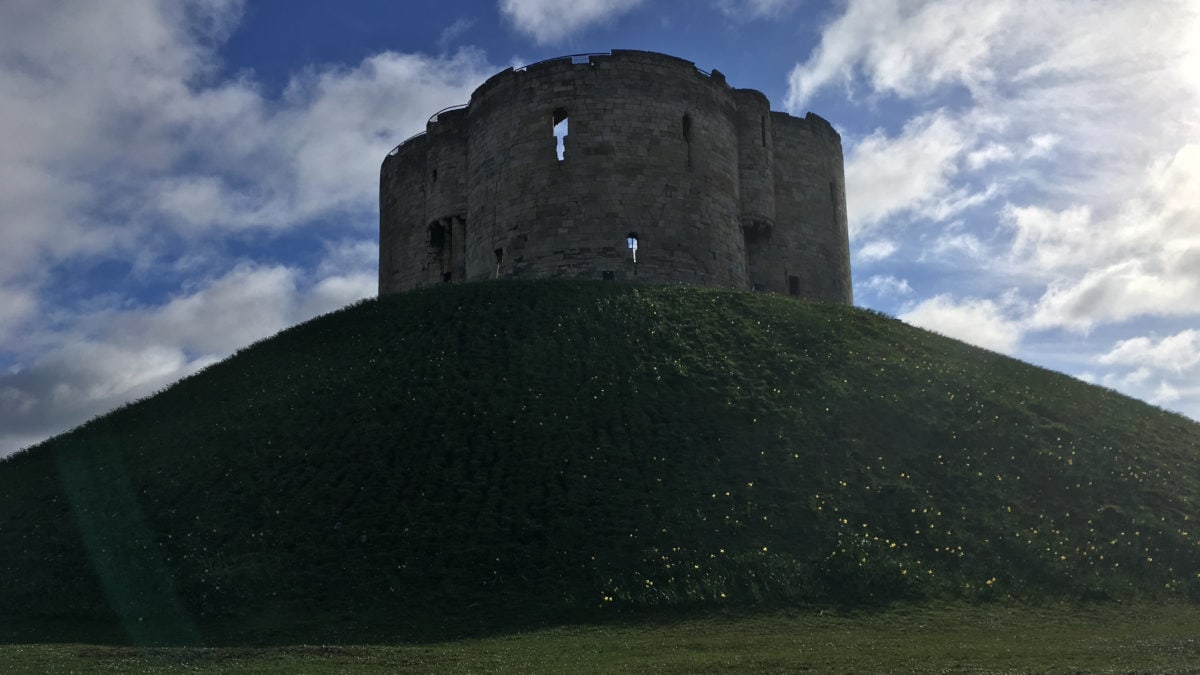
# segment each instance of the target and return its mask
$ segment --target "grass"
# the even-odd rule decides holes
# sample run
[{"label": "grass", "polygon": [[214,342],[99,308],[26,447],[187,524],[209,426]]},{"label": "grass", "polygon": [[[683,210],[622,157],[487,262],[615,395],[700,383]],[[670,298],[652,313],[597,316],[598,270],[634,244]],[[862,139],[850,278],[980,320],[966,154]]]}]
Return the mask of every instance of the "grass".
[{"label": "grass", "polygon": [[0,640],[181,645],[351,644],[438,640],[637,617],[654,612],[770,611],[793,606],[878,607],[900,602],[1169,601],[1200,599],[1200,425],[1132,399],[858,309],[712,289],[543,281],[466,284],[369,301],[285,331],[161,392],[0,463]]},{"label": "grass", "polygon": [[1192,605],[992,607],[935,604],[880,611],[834,612],[796,611],[747,616],[719,616],[618,625],[559,627],[496,637],[410,645],[323,645],[223,648],[145,648],[80,645],[0,645],[0,658],[10,672],[240,672],[252,673],[489,672],[807,672],[985,672],[989,673],[1072,672],[1196,672],[1200,658],[1200,609]]}]

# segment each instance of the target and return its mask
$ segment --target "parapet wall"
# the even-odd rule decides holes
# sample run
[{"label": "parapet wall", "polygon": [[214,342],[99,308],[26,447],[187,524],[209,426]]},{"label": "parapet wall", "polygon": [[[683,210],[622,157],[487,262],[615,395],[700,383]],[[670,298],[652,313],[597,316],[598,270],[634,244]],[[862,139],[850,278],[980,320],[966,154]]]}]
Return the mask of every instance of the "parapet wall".
[{"label": "parapet wall", "polygon": [[[687,61],[651,52],[615,51],[608,55],[560,58],[497,74],[478,88],[466,107],[437,114],[424,133],[401,144],[382,164],[380,188],[380,294],[441,283],[501,277],[566,277],[694,284],[763,290],[847,304],[852,303],[840,137],[826,121],[814,115],[801,119],[770,111],[767,99],[757,91],[731,89],[719,72],[704,73]],[[560,159],[554,128],[565,118],[567,130]],[[637,236],[636,263],[626,238]]]}]

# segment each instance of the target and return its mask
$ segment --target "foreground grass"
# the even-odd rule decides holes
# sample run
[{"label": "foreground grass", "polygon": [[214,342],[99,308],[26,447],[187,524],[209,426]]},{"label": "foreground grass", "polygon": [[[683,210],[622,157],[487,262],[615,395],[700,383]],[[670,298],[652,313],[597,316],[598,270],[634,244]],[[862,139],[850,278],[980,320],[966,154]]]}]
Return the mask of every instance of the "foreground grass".
[{"label": "foreground grass", "polygon": [[251,648],[146,648],[79,645],[2,645],[0,657],[6,672],[250,672],[254,673],[429,672],[609,672],[614,671],[699,672],[843,671],[848,672],[1200,672],[1200,607],[1185,604],[1128,606],[1111,604],[1086,607],[1059,605],[1040,607],[929,605],[876,612],[842,613],[815,610],[739,617],[723,616],[682,621],[547,629],[501,637],[401,646],[291,646]]}]

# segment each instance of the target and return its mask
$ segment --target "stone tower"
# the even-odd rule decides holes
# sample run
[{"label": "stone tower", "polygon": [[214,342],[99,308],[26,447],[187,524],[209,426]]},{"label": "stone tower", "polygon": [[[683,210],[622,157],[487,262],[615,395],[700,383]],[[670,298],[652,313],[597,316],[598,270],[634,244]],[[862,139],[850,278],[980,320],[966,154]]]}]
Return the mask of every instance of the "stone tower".
[{"label": "stone tower", "polygon": [[828,122],[810,112],[804,119],[771,110],[767,97],[755,90],[731,88],[719,72],[705,73],[686,60],[650,52],[615,50],[610,54],[564,57],[497,74],[476,89],[467,105],[435,114],[422,133],[402,143],[385,158],[380,174],[380,295],[448,282],[507,277],[561,277],[692,284],[761,290],[850,305],[852,301],[841,138]]}]

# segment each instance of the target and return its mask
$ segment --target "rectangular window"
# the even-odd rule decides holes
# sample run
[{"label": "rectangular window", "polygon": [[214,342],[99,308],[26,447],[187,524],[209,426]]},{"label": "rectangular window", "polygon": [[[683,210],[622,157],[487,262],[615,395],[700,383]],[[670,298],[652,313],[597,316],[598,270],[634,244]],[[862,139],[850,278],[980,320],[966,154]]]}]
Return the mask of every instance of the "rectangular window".
[{"label": "rectangular window", "polygon": [[800,281],[798,276],[793,275],[788,277],[788,284],[789,294],[793,296],[800,296]]}]

